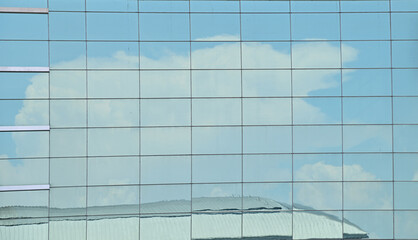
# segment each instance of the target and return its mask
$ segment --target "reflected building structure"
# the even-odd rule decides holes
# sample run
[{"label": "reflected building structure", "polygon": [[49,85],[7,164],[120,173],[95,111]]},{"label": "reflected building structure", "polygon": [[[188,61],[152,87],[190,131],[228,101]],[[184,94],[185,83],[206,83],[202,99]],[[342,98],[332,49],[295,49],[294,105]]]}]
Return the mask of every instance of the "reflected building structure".
[{"label": "reflected building structure", "polygon": [[237,1],[169,0],[3,0],[0,4],[0,206],[0,239],[16,240],[175,239],[418,239],[418,202],[418,0],[310,0],[243,0]]}]

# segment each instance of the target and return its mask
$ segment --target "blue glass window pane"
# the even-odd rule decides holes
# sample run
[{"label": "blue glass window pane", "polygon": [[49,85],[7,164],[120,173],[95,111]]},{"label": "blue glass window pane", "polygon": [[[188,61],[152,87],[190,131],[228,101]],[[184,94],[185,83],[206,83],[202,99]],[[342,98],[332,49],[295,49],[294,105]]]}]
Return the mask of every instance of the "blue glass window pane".
[{"label": "blue glass window pane", "polygon": [[342,40],[388,40],[390,37],[390,19],[389,14],[383,13],[346,13],[341,15],[341,36]]},{"label": "blue glass window pane", "polygon": [[293,136],[294,136],[293,143],[293,148],[295,153],[308,153],[331,152],[341,152],[342,146],[342,140],[341,133],[342,135],[341,127],[337,126],[295,126]]},{"label": "blue glass window pane", "polygon": [[[341,68],[340,47],[340,42],[328,42],[320,41],[318,42],[296,42],[292,44],[292,62],[294,68]],[[353,48],[345,50],[349,53],[349,57],[343,58],[343,62],[350,60],[356,52]]]},{"label": "blue glass window pane", "polygon": [[391,66],[390,55],[390,41],[357,41],[355,42],[344,42],[342,45],[342,52],[343,68],[388,68]]},{"label": "blue glass window pane", "polygon": [[348,97],[343,99],[343,122],[347,124],[388,124],[392,123],[391,98],[389,97]]},{"label": "blue glass window pane", "polygon": [[192,42],[192,69],[241,69],[241,62],[240,58],[241,50],[240,43],[216,42]]},{"label": "blue glass window pane", "polygon": [[353,70],[343,70],[343,96],[386,96],[391,95],[391,73],[390,69],[357,69]]},{"label": "blue glass window pane", "polygon": [[292,40],[337,40],[340,38],[339,23],[339,15],[337,14],[319,13],[321,14],[292,14]]},{"label": "blue glass window pane", "polygon": [[242,41],[251,40],[251,41],[258,40],[265,40],[263,41],[272,40],[290,40],[290,20],[288,14],[242,14],[241,18],[242,24]]},{"label": "blue glass window pane", "polygon": [[253,126],[251,127],[244,127],[243,132],[244,139],[243,144],[244,150],[243,148],[244,153],[291,153],[291,141],[292,143],[291,127],[283,126]]},{"label": "blue glass window pane", "polygon": [[394,128],[394,151],[397,152],[417,152],[418,150],[418,141],[416,140],[418,135],[418,125],[395,125]]},{"label": "blue glass window pane", "polygon": [[333,98],[329,97],[325,98],[318,98],[295,98],[293,101],[293,124],[334,124],[341,123],[341,98]]},{"label": "blue glass window pane", "polygon": [[2,22],[2,29],[0,32],[0,39],[26,40],[48,40],[48,33],[47,29],[48,23],[47,15],[43,14],[18,14],[4,13],[0,13],[0,22]]},{"label": "blue glass window pane", "polygon": [[237,14],[191,14],[191,36],[192,40],[199,41],[240,41],[240,16]]},{"label": "blue glass window pane", "polygon": [[189,30],[189,14],[177,14],[179,13],[172,14],[166,13],[162,14],[152,13],[144,13],[140,15],[140,40],[154,40],[177,41],[187,41],[190,39]]},{"label": "blue glass window pane", "polygon": [[395,97],[393,99],[394,123],[399,124],[418,124],[418,111],[414,111],[410,108],[417,105],[418,107],[418,97]]},{"label": "blue glass window pane", "polygon": [[138,69],[139,65],[138,48],[138,43],[130,42],[87,42],[88,56],[87,61],[89,69]]},{"label": "blue glass window pane", "polygon": [[192,139],[193,142],[192,147],[192,152],[196,154],[210,154],[241,153],[241,127],[194,127],[192,133],[193,134]]},{"label": "blue glass window pane", "polygon": [[140,56],[141,60],[140,65],[141,69],[190,69],[190,42],[141,42],[140,45],[141,54]]},{"label": "blue glass window pane", "polygon": [[51,50],[50,59],[50,65],[51,69],[86,69],[86,43],[82,42],[56,41],[50,41],[50,52]]},{"label": "blue glass window pane", "polygon": [[418,181],[418,154],[412,154],[402,153],[400,154],[394,154],[394,179],[397,181]]},{"label": "blue glass window pane", "polygon": [[49,94],[48,93],[49,89],[48,82],[48,73],[0,73],[0,99],[22,99],[29,98],[33,99],[40,98],[48,98]]},{"label": "blue glass window pane", "polygon": [[345,152],[392,152],[392,126],[388,125],[360,125],[358,126],[344,126],[343,129],[344,133],[343,134],[343,144],[344,144],[343,148]]},{"label": "blue glass window pane", "polygon": [[290,68],[290,44],[282,42],[243,42],[242,45],[242,67],[250,69],[269,69],[286,68]]},{"label": "blue glass window pane", "polygon": [[404,41],[400,42],[395,40],[392,44],[393,67],[418,67],[418,41]]},{"label": "blue glass window pane", "polygon": [[[292,70],[292,84],[293,96],[341,96],[341,72],[338,70],[323,70],[314,69],[310,70]],[[334,52],[336,49],[333,50],[333,55],[338,53]],[[302,58],[304,56],[299,56]]]},{"label": "blue glass window pane", "polygon": [[403,96],[407,96],[418,95],[418,69],[393,69],[393,91],[394,95]]},{"label": "blue glass window pane", "polygon": [[416,31],[416,28],[418,24],[418,13],[393,13],[392,16],[392,35],[393,39],[418,39],[418,31]]},{"label": "blue glass window pane", "polygon": [[138,40],[138,14],[132,13],[87,13],[87,36],[88,40]]},{"label": "blue glass window pane", "polygon": [[85,34],[86,36],[85,27],[85,13],[77,13],[51,12],[49,14],[50,40],[85,40]]},{"label": "blue glass window pane", "polygon": [[0,52],[2,53],[0,57],[0,66],[26,67],[48,67],[48,41],[0,41]]}]

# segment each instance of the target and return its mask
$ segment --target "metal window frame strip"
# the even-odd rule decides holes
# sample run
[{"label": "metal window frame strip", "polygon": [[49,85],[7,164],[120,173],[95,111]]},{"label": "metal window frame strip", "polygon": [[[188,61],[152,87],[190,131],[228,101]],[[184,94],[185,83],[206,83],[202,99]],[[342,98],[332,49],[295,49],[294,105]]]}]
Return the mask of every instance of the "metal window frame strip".
[{"label": "metal window frame strip", "polygon": [[33,8],[15,7],[0,7],[0,13],[28,13],[43,14],[47,14],[49,13],[49,9],[47,8]]}]

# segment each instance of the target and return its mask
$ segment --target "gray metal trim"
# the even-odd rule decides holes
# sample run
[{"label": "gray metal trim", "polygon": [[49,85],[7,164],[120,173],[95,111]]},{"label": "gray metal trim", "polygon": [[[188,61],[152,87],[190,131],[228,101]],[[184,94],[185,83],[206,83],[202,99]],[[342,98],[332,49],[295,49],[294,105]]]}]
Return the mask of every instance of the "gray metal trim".
[{"label": "gray metal trim", "polygon": [[48,8],[29,8],[11,7],[0,7],[0,13],[33,13],[48,14],[49,10]]},{"label": "gray metal trim", "polygon": [[48,131],[50,130],[50,126],[0,126],[0,132],[4,132],[21,131]]},{"label": "gray metal trim", "polygon": [[48,184],[46,185],[26,185],[8,186],[0,186],[0,192],[11,191],[17,191],[34,190],[48,190],[50,189],[50,185]]},{"label": "gray metal trim", "polygon": [[0,65],[0,72],[48,72],[50,71],[49,67],[1,67]]}]

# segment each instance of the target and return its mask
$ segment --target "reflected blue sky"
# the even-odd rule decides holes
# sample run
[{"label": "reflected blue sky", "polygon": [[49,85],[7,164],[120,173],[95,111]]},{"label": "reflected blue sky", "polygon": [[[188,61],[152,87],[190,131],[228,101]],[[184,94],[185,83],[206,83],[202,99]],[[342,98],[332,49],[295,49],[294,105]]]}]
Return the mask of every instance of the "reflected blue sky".
[{"label": "reflected blue sky", "polygon": [[[60,128],[83,127],[79,129],[52,129],[50,133],[0,133],[0,156],[2,163],[0,182],[45,168],[44,163],[3,159],[43,157],[89,157],[89,185],[146,184],[186,184],[169,186],[148,186],[141,190],[143,202],[167,201],[195,197],[259,196],[287,204],[297,203],[318,210],[333,210],[350,209],[347,214],[336,213],[367,230],[374,238],[392,238],[393,212],[374,211],[367,215],[359,210],[392,209],[394,196],[396,209],[416,208],[414,191],[417,183],[396,184],[394,193],[392,180],[418,181],[418,157],[414,154],[395,154],[392,160],[392,152],[418,152],[416,140],[418,129],[416,125],[397,125],[392,128],[391,124],[418,124],[418,115],[410,109],[417,104],[416,75],[415,69],[390,69],[391,65],[398,67],[417,67],[416,41],[394,41],[392,54],[389,37],[388,13],[342,13],[341,37],[345,40],[375,40],[371,41],[330,41],[340,39],[339,14],[298,13],[291,16],[291,35],[289,14],[193,14],[189,20],[188,2],[104,1],[87,0],[87,10],[98,11],[116,10],[132,13],[87,13],[87,40],[112,40],[100,42],[56,41],[50,41],[50,64],[52,70],[48,86],[47,74],[29,74],[1,73],[0,81],[0,111],[8,113],[1,116],[0,125],[49,125]],[[0,41],[0,49],[7,57],[0,60],[1,66],[48,66],[48,43],[39,41]],[[84,13],[63,13],[51,12],[51,40],[85,40]],[[101,206],[124,203],[137,203],[139,187],[103,187],[89,191],[89,206]],[[338,1],[292,1],[291,6],[293,12],[339,12]],[[416,14],[393,14],[393,37],[399,39],[415,39],[410,22],[416,22]],[[239,12],[238,1],[201,2],[191,1],[191,11],[212,12]],[[360,9],[358,1],[341,1],[341,11],[388,11],[389,1],[364,1]],[[289,11],[282,1],[242,1],[241,11]],[[45,33],[34,28],[11,35],[21,23],[15,21],[0,37],[45,39]],[[51,0],[51,9],[84,9],[77,1],[66,3]],[[126,157],[140,153],[144,155],[209,154],[214,156],[175,156],[167,157],[145,156],[139,166],[138,157]],[[183,12],[172,14],[149,13],[138,15],[143,27],[138,28],[137,3],[142,11]],[[84,71],[60,71],[66,69],[85,70],[86,66],[90,69],[114,69],[107,74],[89,70],[87,82]],[[55,99],[48,105],[49,98],[129,98],[133,99],[70,100]],[[202,97],[206,99],[134,99],[140,96],[145,98]],[[36,26],[47,20],[43,15],[32,19]],[[406,10],[399,1],[392,1],[393,9]],[[407,215],[395,214],[398,221],[406,221]],[[291,39],[300,42],[266,42]],[[64,26],[78,31],[61,31]],[[407,231],[394,236],[409,236]],[[27,175],[34,183],[37,177]],[[85,129],[86,125],[90,127],[113,127]],[[124,84],[111,85],[119,80]],[[111,158],[118,154],[125,158]],[[281,23],[276,29],[273,23]],[[7,21],[14,20],[11,14]]]}]

